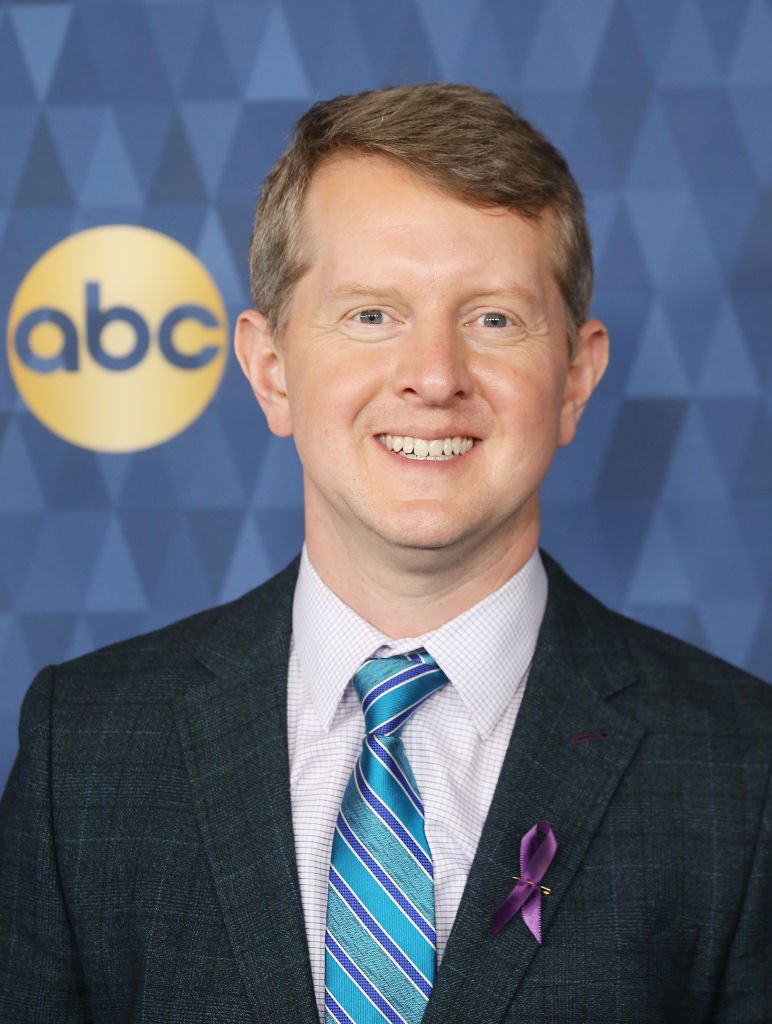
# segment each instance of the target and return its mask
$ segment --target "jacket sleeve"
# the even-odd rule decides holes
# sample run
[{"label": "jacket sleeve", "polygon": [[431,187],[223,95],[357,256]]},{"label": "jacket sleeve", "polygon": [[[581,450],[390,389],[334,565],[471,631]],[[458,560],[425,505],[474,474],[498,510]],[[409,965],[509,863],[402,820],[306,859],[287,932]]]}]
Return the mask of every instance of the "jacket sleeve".
[{"label": "jacket sleeve", "polygon": [[85,1024],[92,1019],[88,1011],[83,974],[60,883],[51,804],[51,715],[54,669],[45,669],[35,679],[22,706],[19,753],[0,805],[0,1021],[30,1024]]},{"label": "jacket sleeve", "polygon": [[[745,897],[730,951],[713,1018],[715,1024],[768,1024],[772,1019],[772,898],[770,894],[770,879],[772,875],[772,792],[768,781],[767,798],[762,811],[752,866],[747,882]],[[727,850],[727,870],[731,870],[731,850]]]}]

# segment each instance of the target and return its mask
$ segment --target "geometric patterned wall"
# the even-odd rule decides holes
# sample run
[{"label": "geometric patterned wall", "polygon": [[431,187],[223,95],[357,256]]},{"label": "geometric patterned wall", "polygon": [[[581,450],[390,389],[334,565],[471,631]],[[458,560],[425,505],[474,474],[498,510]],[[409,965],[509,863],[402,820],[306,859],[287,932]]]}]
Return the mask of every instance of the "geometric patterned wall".
[{"label": "geometric patterned wall", "polygon": [[[298,115],[316,98],[390,84],[455,78],[493,89],[533,121],[564,151],[587,198],[599,278],[594,310],[611,328],[613,362],[572,447],[559,453],[544,491],[544,545],[586,586],[613,606],[699,644],[767,678],[772,677],[772,7],[769,0],[382,0],[222,0],[170,2],[5,3],[0,10],[0,314],[3,324],[18,284],[40,255],[69,234],[100,224],[138,224],[166,233],[196,253],[219,285],[231,320],[248,302],[245,251],[257,189]],[[300,474],[291,443],[272,438],[232,358],[213,404],[189,429],[164,445],[131,454],[99,454],[60,441],[33,417],[17,393],[3,358],[0,377],[0,786],[15,754],[18,706],[35,669],[235,596],[285,565],[302,541]]]}]

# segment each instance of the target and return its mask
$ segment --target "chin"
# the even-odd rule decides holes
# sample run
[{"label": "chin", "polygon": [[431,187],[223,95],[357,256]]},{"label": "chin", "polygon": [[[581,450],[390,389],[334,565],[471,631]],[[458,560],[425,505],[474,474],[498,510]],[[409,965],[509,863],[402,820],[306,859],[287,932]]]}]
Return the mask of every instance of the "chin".
[{"label": "chin", "polygon": [[460,503],[425,498],[397,503],[393,501],[378,508],[371,506],[364,518],[369,519],[371,527],[385,541],[396,548],[420,550],[433,550],[456,546],[478,532],[485,532],[485,517],[482,509],[475,509],[472,502]]},{"label": "chin", "polygon": [[451,523],[431,522],[428,517],[424,518],[412,516],[401,521],[392,520],[377,531],[384,541],[396,550],[416,553],[423,552],[427,553],[455,548],[463,544],[466,539],[466,532],[459,529],[459,522]]}]

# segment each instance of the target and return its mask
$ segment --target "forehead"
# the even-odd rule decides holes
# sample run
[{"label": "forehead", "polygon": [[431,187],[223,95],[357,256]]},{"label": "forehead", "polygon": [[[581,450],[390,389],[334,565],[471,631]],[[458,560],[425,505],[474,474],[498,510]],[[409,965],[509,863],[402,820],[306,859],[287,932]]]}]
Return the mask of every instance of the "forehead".
[{"label": "forehead", "polygon": [[446,262],[454,252],[460,264],[510,262],[539,274],[545,271],[552,278],[553,223],[549,211],[537,217],[526,217],[508,208],[471,204],[437,187],[399,163],[378,155],[337,155],[324,161],[314,173],[305,196],[301,229],[306,266],[340,257],[347,262],[398,259],[432,264],[442,256]]}]

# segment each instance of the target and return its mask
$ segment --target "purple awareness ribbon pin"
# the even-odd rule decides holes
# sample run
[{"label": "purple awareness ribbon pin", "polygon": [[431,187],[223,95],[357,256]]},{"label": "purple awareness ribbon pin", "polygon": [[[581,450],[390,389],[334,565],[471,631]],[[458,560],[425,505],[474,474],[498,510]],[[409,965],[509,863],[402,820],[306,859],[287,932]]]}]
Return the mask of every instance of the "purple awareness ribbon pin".
[{"label": "purple awareness ribbon pin", "polygon": [[[542,892],[540,884],[557,850],[558,844],[550,823],[546,821],[539,821],[523,836],[520,846],[520,879],[494,913],[490,934],[495,935],[521,910],[524,922],[539,944],[541,944],[541,904]],[[541,832],[543,836],[541,843],[537,843],[537,836]]]}]

